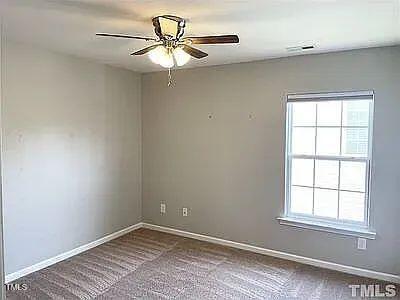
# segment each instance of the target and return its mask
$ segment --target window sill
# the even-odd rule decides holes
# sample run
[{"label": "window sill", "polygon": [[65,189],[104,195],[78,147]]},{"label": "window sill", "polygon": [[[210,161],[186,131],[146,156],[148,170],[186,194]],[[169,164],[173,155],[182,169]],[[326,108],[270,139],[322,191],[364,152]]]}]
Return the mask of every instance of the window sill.
[{"label": "window sill", "polygon": [[344,226],[333,224],[329,224],[313,221],[306,220],[290,217],[278,217],[277,219],[281,225],[285,225],[289,226],[302,228],[307,229],[327,232],[337,234],[349,236],[353,236],[363,238],[374,240],[376,237],[376,233],[370,230],[361,228],[351,228]]}]

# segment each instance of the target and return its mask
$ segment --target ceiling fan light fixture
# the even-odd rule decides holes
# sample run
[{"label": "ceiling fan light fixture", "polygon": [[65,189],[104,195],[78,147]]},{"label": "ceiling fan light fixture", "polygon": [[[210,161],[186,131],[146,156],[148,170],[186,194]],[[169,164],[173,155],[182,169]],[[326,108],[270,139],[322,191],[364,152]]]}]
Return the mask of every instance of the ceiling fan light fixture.
[{"label": "ceiling fan light fixture", "polygon": [[148,52],[150,53],[148,54],[150,59],[153,63],[158,64],[165,68],[172,68],[174,65],[174,60],[172,54],[165,47],[160,45],[156,48]]},{"label": "ceiling fan light fixture", "polygon": [[185,19],[172,15],[161,15],[153,17],[152,21],[156,37],[149,37],[135,36],[123,34],[95,33],[99,36],[150,41],[154,42],[153,44],[131,53],[130,56],[137,56],[147,54],[152,62],[168,69],[169,78],[168,85],[171,86],[171,70],[175,65],[179,67],[188,63],[191,58],[202,59],[208,56],[207,53],[191,45],[195,45],[239,44],[239,37],[233,34],[200,36],[194,36],[184,37],[184,31],[186,24]]},{"label": "ceiling fan light fixture", "polygon": [[178,47],[173,50],[173,53],[177,66],[182,66],[189,62],[191,56],[184,51],[181,47]]}]

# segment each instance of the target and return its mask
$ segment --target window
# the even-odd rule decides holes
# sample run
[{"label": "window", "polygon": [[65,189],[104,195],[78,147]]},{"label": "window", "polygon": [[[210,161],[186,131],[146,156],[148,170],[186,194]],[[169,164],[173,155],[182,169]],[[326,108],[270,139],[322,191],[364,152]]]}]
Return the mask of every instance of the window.
[{"label": "window", "polygon": [[337,225],[343,228],[367,228],[369,215],[369,201],[373,102],[373,92],[349,92],[347,93],[328,93],[288,95],[287,101],[286,158],[286,186],[285,217],[333,226]]}]

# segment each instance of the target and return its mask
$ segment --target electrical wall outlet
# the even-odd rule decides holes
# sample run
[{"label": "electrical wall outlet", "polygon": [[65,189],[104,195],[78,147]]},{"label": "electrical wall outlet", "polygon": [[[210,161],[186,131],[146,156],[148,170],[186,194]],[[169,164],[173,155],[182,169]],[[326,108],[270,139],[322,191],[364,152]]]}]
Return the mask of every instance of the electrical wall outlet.
[{"label": "electrical wall outlet", "polygon": [[367,246],[367,240],[364,238],[358,238],[357,241],[357,249],[362,250],[366,250]]},{"label": "electrical wall outlet", "polygon": [[165,203],[161,203],[160,208],[160,212],[161,214],[165,214],[166,212],[166,204]]},{"label": "electrical wall outlet", "polygon": [[188,216],[188,209],[184,207],[183,209],[182,207],[182,215],[185,216],[183,217]]}]

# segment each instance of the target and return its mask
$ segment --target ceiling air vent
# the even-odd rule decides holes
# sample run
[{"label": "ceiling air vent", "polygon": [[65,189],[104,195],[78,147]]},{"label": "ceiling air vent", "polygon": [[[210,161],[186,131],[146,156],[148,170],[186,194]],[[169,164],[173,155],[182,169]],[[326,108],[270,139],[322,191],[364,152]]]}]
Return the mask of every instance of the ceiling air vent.
[{"label": "ceiling air vent", "polygon": [[302,46],[298,46],[288,47],[285,49],[289,52],[294,52],[310,50],[314,49],[316,47],[313,45],[306,45]]}]

